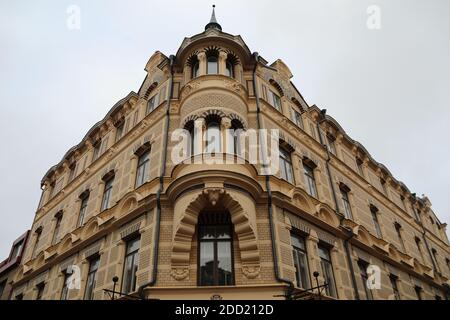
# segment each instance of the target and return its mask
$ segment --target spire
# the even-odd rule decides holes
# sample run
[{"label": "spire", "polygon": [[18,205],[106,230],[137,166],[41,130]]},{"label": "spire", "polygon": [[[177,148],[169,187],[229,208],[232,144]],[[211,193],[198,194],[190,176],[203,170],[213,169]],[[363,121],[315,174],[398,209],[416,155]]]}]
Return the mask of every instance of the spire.
[{"label": "spire", "polygon": [[222,31],[222,27],[220,25],[217,21],[215,14],[215,5],[213,5],[213,8],[211,17],[210,21],[205,27],[205,31],[211,28],[214,28],[219,30]]}]

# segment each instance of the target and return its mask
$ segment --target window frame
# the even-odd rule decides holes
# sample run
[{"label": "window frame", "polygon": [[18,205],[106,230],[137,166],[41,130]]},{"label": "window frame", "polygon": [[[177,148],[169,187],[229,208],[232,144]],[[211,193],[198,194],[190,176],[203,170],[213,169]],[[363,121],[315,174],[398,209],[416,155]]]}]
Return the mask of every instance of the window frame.
[{"label": "window frame", "polygon": [[[95,255],[89,259],[89,267],[86,280],[86,284],[85,291],[83,297],[84,300],[93,300],[94,296],[94,292],[96,287],[97,281],[98,272],[100,265],[100,257],[99,255]],[[90,280],[93,276],[92,285],[90,285]],[[96,262],[95,269],[92,269],[92,267]]]},{"label": "window frame", "polygon": [[69,278],[72,274],[69,274],[67,270],[67,269],[62,271],[64,275],[63,280],[63,285],[61,290],[60,299],[60,300],[65,301],[69,300],[69,291],[70,289],[68,287],[67,282]]},{"label": "window frame", "polygon": [[63,216],[63,214],[61,211],[55,215],[56,221],[55,220],[55,225],[53,230],[52,241],[52,245],[55,245],[59,239],[58,239],[60,231],[61,224]]},{"label": "window frame", "polygon": [[[325,288],[327,295],[336,298],[338,298],[338,294],[337,289],[333,266],[331,254],[331,249],[329,246],[322,243],[318,243],[318,249],[321,269],[323,276],[323,277],[328,284]],[[327,279],[329,275],[325,273],[327,273],[324,266],[325,264],[331,271],[331,275],[332,281],[328,281],[331,279]],[[327,257],[322,256],[320,250],[324,251],[327,253]],[[330,287],[330,282],[332,285],[332,287]]]},{"label": "window frame", "polygon": [[367,269],[369,265],[370,264],[362,260],[358,260],[358,263],[357,263],[360,270],[360,277],[362,281],[366,297],[366,300],[374,300],[373,294],[371,289],[369,287],[368,289],[367,282],[368,278]]},{"label": "window frame", "polygon": [[[136,235],[126,240],[124,260],[121,285],[121,292],[128,294],[134,292],[136,289],[137,282],[137,278],[136,274],[139,270],[140,255],[141,245],[141,240],[142,240],[140,235]],[[129,287],[130,285],[129,291],[125,290],[127,290],[125,282],[129,279],[125,276],[126,274],[127,261],[128,257],[132,259],[132,268],[130,282]],[[128,252],[129,247],[136,241],[138,242],[138,248],[133,251]]]},{"label": "window frame", "polygon": [[372,219],[372,220],[374,224],[376,235],[378,238],[383,239],[383,232],[382,232],[380,223],[378,218],[379,212],[379,211],[376,207],[371,205],[370,208]]},{"label": "window frame", "polygon": [[344,186],[340,186],[341,198],[343,204],[344,210],[344,215],[346,219],[352,220],[354,219],[352,210],[350,200],[349,194],[350,190],[348,187]]},{"label": "window frame", "polygon": [[36,286],[37,293],[36,294],[36,299],[34,300],[42,300],[44,291],[45,289],[45,282],[40,282],[42,283],[38,283]]},{"label": "window frame", "polygon": [[[291,247],[294,265],[295,270],[296,282],[297,287],[305,289],[309,289],[311,286],[311,280],[309,260],[307,247],[307,243],[306,236],[299,233],[291,231],[290,236],[291,243]],[[294,245],[292,238],[295,238],[304,244],[304,249],[301,248]],[[303,276],[300,264],[299,252],[303,258],[304,270],[305,274]]]},{"label": "window frame", "polygon": [[[138,160],[136,168],[135,187],[136,189],[148,182],[150,170],[150,164],[151,148],[149,147],[144,150],[137,155],[138,156]],[[141,176],[140,174],[140,170],[143,170]]]},{"label": "window frame", "polygon": [[[293,168],[292,157],[291,152],[280,146],[279,151],[280,173],[280,175],[281,179],[286,181],[292,184],[295,184],[294,170]],[[289,170],[291,179],[289,179],[288,172]]]},{"label": "window frame", "polygon": [[399,277],[395,275],[390,273],[389,278],[394,295],[396,300],[401,300],[401,296],[400,293],[398,286]]},{"label": "window frame", "polygon": [[104,179],[104,187],[101,205],[100,212],[102,212],[109,209],[110,207],[110,203],[115,179],[115,175],[113,172],[111,175]]},{"label": "window frame", "polygon": [[315,170],[316,166],[314,166],[305,159],[302,162],[304,171],[304,175],[306,182],[307,189],[307,193],[311,196],[317,199],[318,199],[317,182],[316,184],[315,174]]},{"label": "window frame", "polygon": [[[235,278],[234,255],[234,227],[232,223],[226,224],[203,224],[199,222],[197,225],[197,285],[201,287],[214,286],[220,287],[235,286]],[[214,265],[217,265],[218,260],[218,243],[229,243],[231,251],[230,255],[231,261],[231,284],[221,285],[219,283],[218,268],[214,266],[213,275],[213,285],[206,285],[202,284],[201,271],[201,243],[212,243],[213,247]],[[203,227],[225,227],[229,228],[230,237],[226,239],[220,239],[216,238],[212,239],[200,239],[201,229]]]},{"label": "window frame", "polygon": [[[209,75],[215,75],[219,74],[219,58],[215,55],[211,55],[207,57],[206,62],[206,74]],[[212,66],[213,62],[215,65],[215,71],[213,74],[210,70],[210,63]],[[210,61],[210,59],[214,59],[216,61]]]},{"label": "window frame", "polygon": [[81,203],[80,204],[79,214],[78,215],[77,228],[84,226],[85,222],[86,214],[87,211],[90,194],[89,192],[86,192],[80,196]]}]

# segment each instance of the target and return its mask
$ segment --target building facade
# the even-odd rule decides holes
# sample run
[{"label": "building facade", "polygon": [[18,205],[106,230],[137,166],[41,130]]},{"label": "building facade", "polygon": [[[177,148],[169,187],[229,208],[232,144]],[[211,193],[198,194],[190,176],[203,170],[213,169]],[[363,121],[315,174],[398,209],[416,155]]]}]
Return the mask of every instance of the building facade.
[{"label": "building facade", "polygon": [[[0,262],[0,300],[8,300],[12,298],[12,287],[23,256],[29,235],[29,230],[22,235],[14,241],[9,255],[4,261]],[[18,295],[15,299],[22,299]]]},{"label": "building facade", "polygon": [[[434,215],[429,198],[416,196],[383,165],[377,162],[361,144],[349,137],[336,121],[315,105],[309,106],[291,81],[292,73],[281,59],[270,64],[256,53],[251,52],[241,37],[223,32],[214,15],[203,32],[184,40],[176,54],[168,57],[160,52],[153,53],[145,67],[147,75],[137,93],[132,92],[120,101],[89,131],[81,142],[66,153],[60,163],[50,169],[42,180],[43,193],[33,224],[28,247],[14,280],[12,297],[31,299],[110,299],[114,289],[116,298],[193,299],[419,299],[447,299],[450,274],[450,251],[445,225]],[[251,133],[277,129],[278,171],[269,173],[264,162],[250,160],[253,151],[242,137],[251,139]],[[269,148],[262,147],[257,153],[264,161],[269,155]],[[265,145],[261,137],[257,135],[257,146]],[[179,148],[181,142],[186,142],[187,152]],[[187,161],[180,163],[173,160],[178,156]]]}]

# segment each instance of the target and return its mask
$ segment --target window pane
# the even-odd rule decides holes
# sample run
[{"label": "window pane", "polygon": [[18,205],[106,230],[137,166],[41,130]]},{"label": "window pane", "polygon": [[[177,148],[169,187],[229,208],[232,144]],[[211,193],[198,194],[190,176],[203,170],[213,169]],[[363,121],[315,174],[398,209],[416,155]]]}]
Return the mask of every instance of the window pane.
[{"label": "window pane", "polygon": [[214,242],[201,242],[200,245],[200,285],[207,286],[214,285]]},{"label": "window pane", "polygon": [[231,242],[226,241],[224,242],[217,242],[217,263],[218,281],[218,285],[230,285],[233,283],[232,274],[232,267],[231,246]]},{"label": "window pane", "polygon": [[210,74],[217,74],[218,72],[218,59],[215,57],[209,57],[208,60],[207,69],[207,73]]},{"label": "window pane", "polygon": [[206,140],[207,146],[206,151],[207,153],[211,153],[216,152],[216,153],[221,152],[221,134],[219,125],[216,123],[211,123],[210,125],[209,123],[206,133]]}]

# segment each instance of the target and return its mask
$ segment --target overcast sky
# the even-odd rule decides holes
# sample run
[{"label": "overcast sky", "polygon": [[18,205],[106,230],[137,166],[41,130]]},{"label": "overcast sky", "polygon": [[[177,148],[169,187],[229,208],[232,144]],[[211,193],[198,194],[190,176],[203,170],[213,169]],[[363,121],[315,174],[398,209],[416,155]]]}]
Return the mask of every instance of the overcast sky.
[{"label": "overcast sky", "polygon": [[[389,0],[257,1],[216,1],[217,17],[225,32],[242,35],[251,51],[257,51],[270,63],[279,58],[286,62],[294,75],[293,81],[309,104],[325,108],[343,127],[352,138],[362,143],[376,160],[386,165],[397,179],[404,182],[413,193],[428,195],[441,222],[450,222],[449,162],[450,103],[450,0]],[[7,257],[13,241],[31,226],[40,195],[40,180],[47,170],[59,161],[68,149],[79,142],[90,128],[106,114],[113,105],[131,91],[137,92],[145,76],[144,66],[156,49],[168,56],[176,52],[184,37],[202,32],[210,17],[212,1],[99,1],[46,1],[0,0],[0,179],[0,260]],[[81,13],[81,30],[70,30],[67,26],[67,7],[77,5]],[[369,29],[367,8],[376,4],[381,11],[381,29]]]}]

